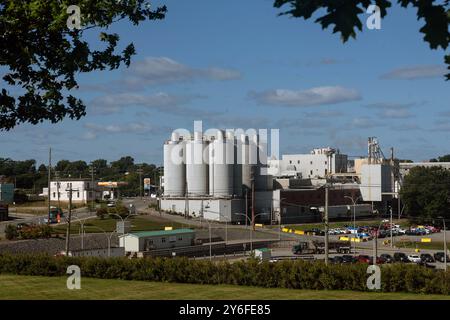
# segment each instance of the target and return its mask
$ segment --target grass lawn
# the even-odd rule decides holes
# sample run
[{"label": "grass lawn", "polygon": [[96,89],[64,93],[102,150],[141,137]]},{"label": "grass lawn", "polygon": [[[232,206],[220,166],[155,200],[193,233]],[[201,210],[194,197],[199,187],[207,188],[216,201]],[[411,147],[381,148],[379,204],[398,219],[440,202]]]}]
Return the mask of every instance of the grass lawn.
[{"label": "grass lawn", "polygon": [[[132,231],[144,231],[163,230],[165,226],[170,226],[177,229],[183,227],[183,225],[179,223],[175,223],[169,220],[165,219],[146,216],[139,216],[126,219],[131,222]],[[96,233],[101,232],[100,228],[107,232],[111,232],[116,229],[116,222],[121,220],[117,218],[108,217],[103,219],[97,218],[91,219],[84,222],[84,228],[86,233]],[[80,223],[76,220],[72,222],[71,229],[71,233],[75,234],[79,233],[80,227]],[[66,225],[61,225],[53,227],[55,233],[66,234]]]},{"label": "grass lawn", "polygon": [[399,242],[395,242],[395,245],[400,248],[415,248],[422,249],[435,250],[439,250],[444,251],[444,243],[442,242],[431,242],[427,243],[408,241],[397,241]]},{"label": "grass lawn", "polygon": [[0,275],[0,299],[111,299],[167,299],[178,300],[187,299],[200,300],[215,299],[219,300],[236,299],[257,299],[262,300],[285,299],[302,299],[306,300],[323,299],[375,300],[382,299],[396,300],[405,299],[450,299],[450,296],[438,295],[425,295],[401,293],[382,293],[339,291],[296,290],[286,289],[271,289],[252,287],[225,285],[200,285],[133,281],[81,278],[81,290],[67,290],[65,277],[52,277]]}]

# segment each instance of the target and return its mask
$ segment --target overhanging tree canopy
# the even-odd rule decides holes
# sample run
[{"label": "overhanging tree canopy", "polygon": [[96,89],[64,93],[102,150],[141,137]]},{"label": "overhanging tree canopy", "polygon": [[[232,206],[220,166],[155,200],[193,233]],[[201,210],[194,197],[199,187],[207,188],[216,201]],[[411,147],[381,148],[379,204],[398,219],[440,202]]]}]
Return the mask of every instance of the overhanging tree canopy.
[{"label": "overhanging tree canopy", "polygon": [[[325,9],[326,13],[315,20],[316,23],[320,23],[323,29],[327,29],[330,25],[334,25],[333,33],[340,33],[343,42],[345,42],[351,37],[356,38],[356,29],[361,31],[363,25],[359,16],[366,13],[367,8],[372,4],[377,5],[380,9],[380,14],[382,18],[388,14],[388,8],[392,7],[392,1],[386,0],[275,0],[274,7],[279,8],[289,5],[290,9],[279,14],[282,15],[289,15],[297,18],[310,19],[312,15]],[[406,8],[410,5],[417,9],[417,19],[423,19],[424,23],[420,31],[424,35],[423,38],[429,45],[431,49],[447,49],[450,42],[450,34],[449,30],[450,18],[450,0],[396,0],[402,7]],[[450,55],[446,55],[444,59],[448,67],[449,72],[446,76],[446,80],[450,80]]]},{"label": "overhanging tree canopy", "polygon": [[[99,32],[100,41],[105,42],[105,50],[92,50],[89,43],[83,39],[84,30],[95,28],[106,29],[116,21],[128,19],[134,26],[145,20],[157,20],[164,19],[167,10],[165,6],[153,8],[144,0],[63,0],[13,0],[0,0],[0,66],[6,67],[7,72],[2,76],[4,83],[15,89],[19,89],[17,93],[12,93],[3,86],[0,95],[0,130],[9,130],[21,123],[28,122],[34,124],[47,120],[56,123],[67,117],[78,119],[85,115],[85,104],[69,92],[78,86],[76,78],[77,74],[107,69],[116,69],[122,64],[129,66],[131,57],[136,52],[132,43],[126,46],[122,52],[115,52],[119,41],[119,35],[114,33]],[[79,6],[81,14],[81,29],[70,30],[67,25],[68,17],[67,8],[74,4]]]}]

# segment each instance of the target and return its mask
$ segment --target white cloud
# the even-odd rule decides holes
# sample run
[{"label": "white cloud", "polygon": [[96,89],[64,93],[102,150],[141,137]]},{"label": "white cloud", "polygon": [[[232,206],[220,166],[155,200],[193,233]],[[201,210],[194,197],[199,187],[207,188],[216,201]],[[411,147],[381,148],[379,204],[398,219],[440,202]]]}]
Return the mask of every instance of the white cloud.
[{"label": "white cloud", "polygon": [[395,69],[386,73],[381,76],[382,79],[411,80],[428,78],[432,78],[443,77],[446,73],[446,67],[439,65],[416,65],[418,66],[404,67]]},{"label": "white cloud", "polygon": [[143,60],[133,63],[128,70],[125,71],[124,81],[127,86],[136,86],[161,84],[191,81],[197,79],[217,80],[221,81],[228,80],[233,80],[241,78],[240,71],[215,67],[205,68],[193,68],[166,57],[148,57]]},{"label": "white cloud", "polygon": [[390,103],[384,102],[382,103],[378,103],[370,104],[366,106],[367,108],[376,109],[379,111],[378,114],[379,117],[394,119],[402,119],[409,118],[413,117],[409,109],[416,105],[413,103]]},{"label": "white cloud", "polygon": [[250,93],[250,96],[260,104],[294,107],[301,107],[334,104],[345,102],[354,101],[362,98],[356,89],[345,88],[340,86],[324,86],[322,87],[316,87],[305,90],[294,90],[282,89],[268,90],[257,93]]},{"label": "white cloud", "polygon": [[95,114],[108,114],[120,112],[122,109],[130,107],[143,107],[147,109],[151,109],[167,113],[172,113],[185,115],[188,114],[192,114],[199,111],[181,107],[181,105],[186,104],[197,98],[202,98],[199,96],[175,95],[162,92],[148,95],[129,93],[110,94],[94,98],[89,105]]},{"label": "white cloud", "polygon": [[107,124],[107,125],[92,123],[85,123],[83,127],[89,130],[84,137],[85,139],[91,137],[95,138],[97,135],[97,133],[106,133],[110,134],[127,133],[136,134],[155,133],[160,132],[161,128],[150,125],[146,123],[138,122],[130,122],[132,123],[120,124]]}]

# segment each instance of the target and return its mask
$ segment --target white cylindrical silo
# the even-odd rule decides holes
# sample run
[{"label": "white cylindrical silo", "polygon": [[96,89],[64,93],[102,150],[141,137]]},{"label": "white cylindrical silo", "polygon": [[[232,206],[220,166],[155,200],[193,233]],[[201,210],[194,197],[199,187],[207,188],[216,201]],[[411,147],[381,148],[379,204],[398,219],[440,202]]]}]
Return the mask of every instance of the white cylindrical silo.
[{"label": "white cylindrical silo", "polygon": [[207,142],[203,140],[202,133],[198,132],[194,132],[194,140],[189,140],[186,144],[186,170],[187,192],[189,197],[206,196],[208,193],[208,165],[204,155],[207,150]]},{"label": "white cylindrical silo", "polygon": [[234,152],[234,142],[231,136],[224,137],[224,131],[218,131],[216,139],[211,142],[209,146],[209,195],[216,197],[229,197],[233,195],[233,174]]},{"label": "white cylindrical silo", "polygon": [[171,140],[165,143],[163,148],[164,150],[164,196],[169,197],[181,197],[185,195],[186,172],[185,161],[185,145],[184,141],[179,141],[179,136],[176,134],[172,134]]}]

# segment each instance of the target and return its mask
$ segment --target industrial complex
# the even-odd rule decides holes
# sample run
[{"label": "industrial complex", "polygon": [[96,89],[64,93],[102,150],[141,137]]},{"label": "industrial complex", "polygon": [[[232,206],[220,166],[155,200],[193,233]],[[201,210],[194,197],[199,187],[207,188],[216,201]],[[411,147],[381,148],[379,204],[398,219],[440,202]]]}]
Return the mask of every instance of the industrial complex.
[{"label": "industrial complex", "polygon": [[322,221],[325,201],[325,186],[329,191],[328,215],[330,219],[347,219],[353,216],[371,216],[375,213],[383,213],[393,209],[400,218],[401,210],[399,195],[403,177],[414,163],[400,163],[394,159],[393,149],[390,158],[385,157],[376,138],[371,136],[368,140],[368,153],[366,158],[351,159],[337,149],[329,148],[316,148],[308,154],[284,154],[279,159],[268,157],[264,143],[257,134],[234,136],[224,130],[218,130],[215,135],[205,135],[200,132],[184,135],[173,133],[171,137],[164,145],[164,175],[162,179],[163,193],[160,200],[160,206],[162,210],[191,217],[201,217],[209,220],[224,221],[239,224],[245,224],[250,221],[264,223],[296,223]]}]

